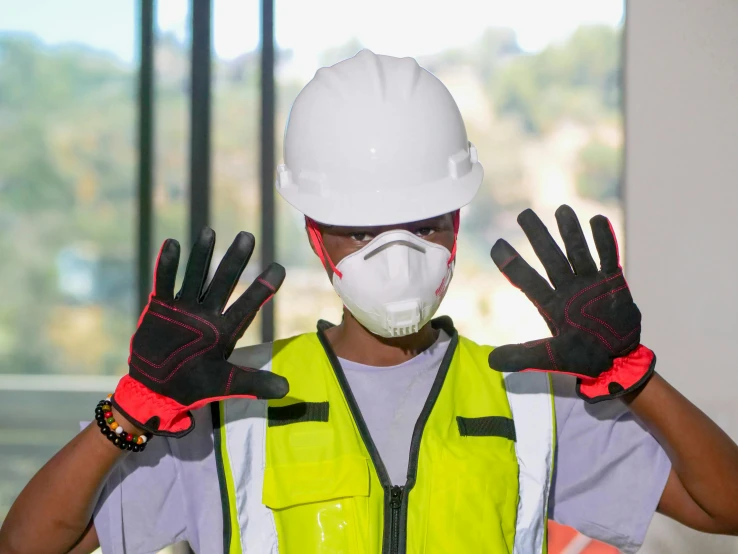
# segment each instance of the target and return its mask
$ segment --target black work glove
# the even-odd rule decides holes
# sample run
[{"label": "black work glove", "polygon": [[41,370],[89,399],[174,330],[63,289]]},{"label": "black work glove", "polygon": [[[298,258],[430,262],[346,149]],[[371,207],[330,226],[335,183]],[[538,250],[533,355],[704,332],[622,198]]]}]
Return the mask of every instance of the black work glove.
[{"label": "black work glove", "polygon": [[204,290],[215,242],[215,232],[204,227],[192,249],[180,292],[174,297],[174,288],[180,253],[179,243],[171,238],[164,242],[156,262],[154,285],[149,301],[140,318],[138,327],[131,340],[128,374],[121,379],[112,398],[113,405],[134,424],[156,435],[180,437],[193,430],[194,422],[190,411],[211,402],[231,397],[262,398],[282,398],[288,391],[288,383],[283,377],[267,372],[234,365],[227,361],[235,345],[264,303],[270,299],[280,286],[285,276],[284,267],[272,263],[227,310],[223,311],[254,249],[254,236],[245,232],[239,233],[223,258],[208,288]]},{"label": "black work glove", "polygon": [[518,220],[546,271],[551,284],[544,279],[504,240],[497,240],[491,251],[491,257],[502,273],[534,303],[548,325],[553,337],[516,345],[507,345],[494,349],[489,356],[489,367],[504,372],[529,370],[552,371],[577,375],[577,394],[592,403],[624,395],[643,385],[654,371],[655,354],[640,343],[641,314],[634,302],[620,266],[617,242],[608,219],[598,214],[590,222],[600,260],[599,271],[591,255],[576,214],[569,206],[563,205],[556,211],[557,222],[567,253],[566,257],[536,214],[530,208],[519,215]]}]

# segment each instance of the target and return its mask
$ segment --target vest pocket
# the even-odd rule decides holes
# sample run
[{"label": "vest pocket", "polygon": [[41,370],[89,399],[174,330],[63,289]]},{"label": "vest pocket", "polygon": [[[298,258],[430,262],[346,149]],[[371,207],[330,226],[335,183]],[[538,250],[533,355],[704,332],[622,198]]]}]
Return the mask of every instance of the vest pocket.
[{"label": "vest pocket", "polygon": [[319,554],[337,553],[364,554],[360,538],[365,536],[365,531],[358,528],[360,522],[359,511],[365,511],[369,496],[370,476],[367,458],[359,456],[345,456],[332,460],[267,467],[265,471],[262,502],[274,512],[281,554],[288,554],[309,552]]},{"label": "vest pocket", "polygon": [[473,552],[477,554],[507,554],[513,551],[518,499],[518,465],[513,449],[506,453],[513,443],[507,439],[495,437],[464,437],[476,442],[475,447],[483,446],[477,441],[487,442],[487,452],[483,455],[479,452],[450,449],[444,450],[440,460],[433,464],[428,507],[427,531],[424,554],[438,554],[450,552]]}]

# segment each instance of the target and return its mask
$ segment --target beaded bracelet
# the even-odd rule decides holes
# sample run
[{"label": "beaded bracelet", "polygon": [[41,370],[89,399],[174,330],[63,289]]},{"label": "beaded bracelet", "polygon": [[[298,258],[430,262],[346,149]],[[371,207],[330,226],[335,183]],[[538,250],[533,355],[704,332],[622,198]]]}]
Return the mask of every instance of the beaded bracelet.
[{"label": "beaded bracelet", "polygon": [[116,446],[122,450],[127,450],[135,452],[140,452],[144,450],[148,440],[153,436],[148,433],[138,436],[126,433],[120,425],[116,422],[112,413],[112,407],[110,399],[113,395],[108,395],[106,399],[101,400],[97,405],[95,412],[95,418],[102,434]]}]

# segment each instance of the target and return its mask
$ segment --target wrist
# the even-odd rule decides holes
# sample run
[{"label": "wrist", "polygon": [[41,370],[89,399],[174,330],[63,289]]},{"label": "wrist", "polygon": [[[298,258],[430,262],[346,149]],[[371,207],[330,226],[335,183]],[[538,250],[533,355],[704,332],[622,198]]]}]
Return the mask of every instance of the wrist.
[{"label": "wrist", "polygon": [[636,393],[642,389],[650,379],[654,372],[656,357],[653,352],[642,344],[626,355],[614,359],[611,367],[596,378],[586,379],[579,377],[576,389],[578,395],[589,403],[596,403],[601,401],[622,398]]},{"label": "wrist", "polygon": [[125,375],[120,381],[111,399],[112,404],[127,420],[136,422],[136,426],[156,435],[173,437],[177,438],[186,435],[194,428],[194,421],[188,409],[197,407],[196,404],[186,406],[169,397],[154,391],[129,375]]},{"label": "wrist", "polygon": [[112,406],[112,412],[116,422],[128,433],[136,435],[142,435],[146,432],[144,429],[140,428],[135,425],[128,419],[114,406]]},{"label": "wrist", "polygon": [[644,384],[638,388],[622,397],[621,400],[630,408],[636,407],[642,403],[641,397],[646,398],[650,396],[650,392],[643,394],[647,389],[652,390],[651,384],[657,381],[663,381],[663,378],[654,370],[648,377]]},{"label": "wrist", "polygon": [[[148,433],[135,434],[135,430],[138,426],[132,424],[130,418],[123,416],[124,412],[118,411],[119,416],[124,420],[120,422],[116,420],[116,414],[112,411],[115,409],[111,402],[113,394],[100,401],[95,408],[95,419],[99,428],[101,433],[113,444],[121,450],[127,450],[135,452],[140,452],[144,450],[148,441],[152,436]],[[128,423],[128,428],[124,428],[124,423]]]},{"label": "wrist", "polygon": [[109,441],[105,435],[101,433],[98,425],[96,425],[94,419],[86,429],[85,432],[93,436],[93,440],[96,446],[96,453],[104,459],[112,460],[116,460],[123,455],[127,453],[127,451],[121,450],[110,441]]}]

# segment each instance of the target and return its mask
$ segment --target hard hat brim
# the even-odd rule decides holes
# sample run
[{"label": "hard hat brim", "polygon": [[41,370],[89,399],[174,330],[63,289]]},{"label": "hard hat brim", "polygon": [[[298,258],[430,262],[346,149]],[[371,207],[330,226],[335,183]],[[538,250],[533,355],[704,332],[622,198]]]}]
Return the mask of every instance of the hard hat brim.
[{"label": "hard hat brim", "polygon": [[477,162],[472,167],[471,171],[459,179],[445,178],[430,184],[426,183],[415,187],[404,187],[391,192],[383,191],[366,191],[341,194],[334,190],[325,195],[300,192],[300,186],[276,187],[281,196],[296,209],[317,222],[340,226],[379,226],[405,223],[423,220],[454,211],[470,203],[481,186],[484,172],[481,164]]}]

